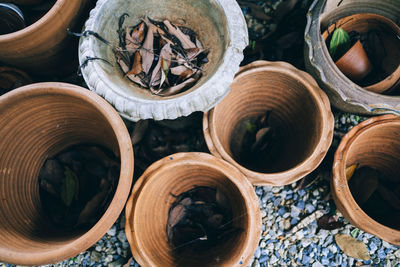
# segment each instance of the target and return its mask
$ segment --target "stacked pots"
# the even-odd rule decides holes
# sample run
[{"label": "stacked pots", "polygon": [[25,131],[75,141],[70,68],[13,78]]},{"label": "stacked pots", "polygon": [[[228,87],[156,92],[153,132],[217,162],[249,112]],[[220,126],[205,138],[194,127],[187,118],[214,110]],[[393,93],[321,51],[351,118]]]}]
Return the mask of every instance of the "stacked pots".
[{"label": "stacked pots", "polygon": [[[26,86],[15,90],[0,97],[0,111],[2,115],[0,119],[0,149],[2,153],[0,157],[0,168],[1,172],[0,187],[0,197],[1,201],[0,210],[0,261],[25,265],[36,265],[54,263],[71,257],[88,248],[103,236],[113,224],[118,217],[124,206],[131,187],[133,171],[133,153],[129,134],[123,122],[116,111],[104,100],[95,94],[83,88],[62,83],[40,83]],[[119,177],[115,177],[117,185],[116,190],[111,202],[100,219],[92,228],[84,230],[68,231],[54,226],[44,211],[39,192],[38,174],[46,159],[70,146],[83,143],[89,143],[103,146],[121,157]]]}]

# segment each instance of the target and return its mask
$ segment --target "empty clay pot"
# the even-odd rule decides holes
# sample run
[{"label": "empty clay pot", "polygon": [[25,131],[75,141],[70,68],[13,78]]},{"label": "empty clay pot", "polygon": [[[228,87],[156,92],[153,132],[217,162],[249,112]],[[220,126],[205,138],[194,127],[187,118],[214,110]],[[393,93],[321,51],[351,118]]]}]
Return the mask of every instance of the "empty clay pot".
[{"label": "empty clay pot", "polygon": [[[133,151],[128,131],[118,114],[105,100],[90,91],[80,87],[63,83],[37,83],[16,89],[0,97],[0,152],[0,168],[1,172],[0,187],[0,262],[5,262],[21,265],[37,265],[54,263],[72,257],[87,249],[101,238],[113,224],[118,217],[124,206],[131,187],[133,172]],[[88,143],[101,145],[109,149],[121,158],[121,169],[115,194],[109,206],[99,221],[91,228],[84,231],[67,231],[59,229],[52,224],[43,210],[39,193],[38,174],[46,159],[70,146],[79,143]]]},{"label": "empty clay pot", "polygon": [[[315,169],[323,159],[332,141],[334,123],[328,98],[308,73],[298,70],[288,63],[280,62],[256,61],[240,69],[231,86],[231,91],[225,99],[218,104],[215,108],[204,114],[203,123],[203,131],[208,148],[212,154],[227,161],[239,169],[254,185],[283,185],[292,183],[300,179]],[[233,150],[232,143],[236,143],[240,136],[236,136],[235,128],[244,120],[264,113],[268,110],[272,110],[271,121],[280,132],[280,141],[279,151],[272,165],[267,159],[261,170],[250,170],[238,162],[238,155]]]},{"label": "empty clay pot", "polygon": [[[400,21],[400,1],[396,0],[380,0],[378,6],[376,0],[353,0],[349,1],[333,0],[315,0],[311,6],[307,16],[307,25],[305,31],[305,63],[307,71],[315,78],[320,86],[327,94],[333,106],[350,113],[373,114],[380,114],[391,113],[400,114],[400,96],[391,96],[378,94],[365,89],[349,80],[336,66],[330,55],[324,39],[321,34],[333,23],[347,16],[363,13],[376,14],[384,17],[394,22]],[[391,49],[389,54],[398,56],[398,49]],[[388,77],[389,80],[397,80],[393,77]],[[397,64],[393,71],[399,66]]]},{"label": "empty clay pot", "polygon": [[333,169],[333,176],[331,182],[331,192],[337,206],[346,218],[355,226],[363,230],[379,237],[388,242],[396,245],[400,245],[400,228],[394,229],[379,223],[365,213],[356,202],[351,193],[346,176],[346,168],[355,164],[359,164],[359,167],[366,166],[379,171],[384,174],[395,182],[400,183],[400,143],[400,117],[392,115],[386,115],[368,119],[353,128],[342,140],[335,154]]},{"label": "empty clay pot", "polygon": [[[351,64],[345,64],[342,58],[335,63],[338,67],[346,76],[355,81],[360,81],[365,77],[364,73],[371,69],[371,67],[380,68],[386,73],[388,73],[388,76],[376,83],[363,87],[366,90],[377,93],[383,93],[395,89],[396,82],[400,80],[400,53],[397,52],[400,48],[400,41],[395,37],[400,35],[400,27],[391,20],[383,16],[376,14],[362,13],[360,14],[356,14],[339,19],[335,24],[338,25],[348,32],[353,31],[363,34],[373,30],[378,30],[380,41],[383,46],[379,48],[384,53],[381,66],[371,66],[364,49],[359,48],[360,53],[358,57],[361,60],[353,60],[354,68],[359,69],[359,71],[348,68]],[[331,25],[322,35],[325,40],[328,36],[328,31],[331,32],[335,29],[335,25]],[[363,73],[363,75],[354,75],[354,73]],[[375,68],[373,71],[377,71]]]},{"label": "empty clay pot", "polygon": [[67,35],[67,29],[73,29],[76,25],[88,1],[86,0],[58,0],[50,10],[40,19],[31,25],[18,31],[8,34],[0,35],[0,61],[8,65],[14,66],[33,74],[41,76],[61,76],[75,70],[78,64],[76,54],[77,44],[78,40],[73,37]]},{"label": "empty clay pot", "polygon": [[342,72],[344,74],[349,78],[354,81],[359,81],[366,77],[372,70],[372,66],[364,49],[359,39],[339,60],[335,62],[337,66]]},{"label": "empty clay pot", "polygon": [[[126,235],[131,247],[133,257],[142,266],[247,266],[257,247],[261,231],[261,218],[258,199],[251,184],[236,168],[229,164],[208,154],[191,152],[174,154],[158,161],[150,166],[135,184],[125,209],[126,213]],[[233,214],[233,225],[243,229],[215,247],[202,252],[187,253],[178,258],[174,257],[174,248],[169,245],[166,232],[169,209],[174,201],[174,197],[195,187],[196,186],[218,187],[228,198]]]}]

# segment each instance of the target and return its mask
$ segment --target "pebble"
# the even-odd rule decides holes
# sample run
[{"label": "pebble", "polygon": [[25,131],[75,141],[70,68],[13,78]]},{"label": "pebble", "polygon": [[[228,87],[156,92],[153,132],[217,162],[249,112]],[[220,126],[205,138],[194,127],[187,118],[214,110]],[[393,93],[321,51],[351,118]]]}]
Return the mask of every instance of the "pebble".
[{"label": "pebble", "polygon": [[107,233],[107,234],[111,236],[115,236],[116,234],[116,230],[117,232],[115,225],[112,227],[111,228]]}]

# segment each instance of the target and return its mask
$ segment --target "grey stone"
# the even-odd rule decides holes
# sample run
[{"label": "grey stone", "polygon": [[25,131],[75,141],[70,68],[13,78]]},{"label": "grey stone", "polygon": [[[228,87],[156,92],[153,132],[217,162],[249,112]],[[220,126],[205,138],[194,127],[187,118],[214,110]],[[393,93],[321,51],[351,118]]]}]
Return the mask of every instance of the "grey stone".
[{"label": "grey stone", "polygon": [[95,262],[96,262],[100,261],[102,257],[101,255],[102,254],[96,251],[92,251],[91,254],[90,259]]}]

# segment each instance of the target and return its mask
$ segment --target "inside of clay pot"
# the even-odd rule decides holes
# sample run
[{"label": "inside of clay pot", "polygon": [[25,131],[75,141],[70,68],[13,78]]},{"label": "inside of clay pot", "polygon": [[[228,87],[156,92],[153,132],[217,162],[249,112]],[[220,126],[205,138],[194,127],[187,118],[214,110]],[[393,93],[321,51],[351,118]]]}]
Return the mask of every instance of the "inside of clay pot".
[{"label": "inside of clay pot", "polygon": [[4,248],[10,251],[28,251],[32,253],[40,253],[47,250],[56,250],[78,238],[88,230],[68,231],[55,227],[44,212],[39,193],[38,176],[40,169],[47,158],[72,145],[80,143],[97,144],[106,147],[118,155],[119,151],[118,142],[112,127],[98,108],[91,103],[72,96],[54,93],[50,93],[43,95],[29,95],[24,98],[15,98],[6,105],[1,105],[0,132],[1,137],[0,144],[0,169],[2,174],[0,181],[0,197],[1,201],[0,210],[0,249]]},{"label": "inside of clay pot", "polygon": [[[353,142],[349,146],[346,158],[346,168],[355,164],[359,164],[358,169],[366,166],[375,170],[382,174],[378,180],[378,188],[380,183],[384,185],[390,190],[400,190],[400,129],[400,123],[390,125],[386,124],[377,125],[366,130],[359,134]],[[385,208],[379,211],[370,209],[382,206],[369,205],[369,211],[364,210],[371,218],[387,226],[400,230],[400,211],[392,206],[393,202],[381,202],[388,203]],[[352,190],[360,190],[365,191],[370,189],[365,187],[367,182]],[[382,191],[375,189],[374,194],[378,193],[378,201]],[[384,218],[379,218],[381,212],[385,214]],[[370,198],[377,202],[373,194]],[[359,193],[354,191],[353,194]]]},{"label": "inside of clay pot", "polygon": [[[196,164],[182,164],[174,168],[159,172],[151,177],[142,190],[138,198],[134,215],[134,220],[137,246],[139,247],[141,254],[151,261],[150,265],[157,266],[216,266],[229,265],[236,261],[239,261],[238,257],[243,254],[244,245],[249,237],[248,229],[249,223],[249,217],[244,197],[232,181],[225,176],[220,170],[205,166]],[[169,211],[171,206],[175,199],[172,195],[178,195],[197,186],[206,186],[214,188],[219,187],[227,197],[232,208],[233,216],[233,226],[243,229],[243,231],[232,234],[228,239],[222,240],[216,246],[204,251],[187,251],[183,254],[177,253],[177,249],[169,244],[166,230]]]},{"label": "inside of clay pot", "polygon": [[[397,95],[399,92],[392,91],[397,89],[396,81],[400,80],[400,53],[398,53],[400,46],[400,28],[395,23],[384,17],[376,14],[365,14],[361,13],[348,16],[344,13],[339,13],[333,16],[329,16],[321,21],[321,33],[324,39],[329,41],[329,34],[335,30],[335,27],[340,27],[352,36],[352,31],[357,32],[361,37],[361,42],[372,65],[372,71],[364,78],[360,81],[355,81],[358,85],[370,91],[378,93],[388,93]],[[329,50],[329,43],[326,48]]]},{"label": "inside of clay pot", "polygon": [[[124,13],[130,14],[125,19],[124,26],[133,26],[138,24],[143,17],[147,16],[156,20],[163,20],[167,19],[176,25],[182,25],[192,28],[205,49],[209,51],[207,58],[209,62],[203,65],[203,75],[194,86],[183,92],[177,95],[187,94],[204,84],[213,73],[215,73],[218,67],[221,63],[228,43],[228,34],[226,18],[221,7],[214,0],[200,1],[192,0],[188,1],[170,0],[160,3],[160,0],[136,1],[114,0],[104,3],[98,13],[94,27],[94,31],[98,33],[115,46],[119,46],[119,38],[117,33],[119,17]],[[106,59],[113,64],[110,66],[99,61],[95,62],[95,68],[101,77],[109,83],[114,85],[122,91],[124,95],[149,99],[168,99],[178,96],[163,97],[152,94],[149,90],[140,87],[125,77],[118,64],[112,48],[96,40],[95,45],[92,49],[97,57]]]},{"label": "inside of clay pot", "polygon": [[298,78],[278,71],[258,71],[244,75],[234,81],[231,87],[232,92],[214,109],[214,125],[217,137],[226,152],[237,162],[241,163],[238,155],[243,137],[243,132],[239,133],[237,129],[245,121],[263,114],[268,110],[272,110],[270,117],[270,123],[276,131],[277,135],[275,140],[278,144],[273,155],[259,161],[256,166],[244,166],[254,171],[266,173],[272,173],[286,171],[296,166],[302,162],[313,152],[319,141],[321,134],[321,116],[312,94]]}]

